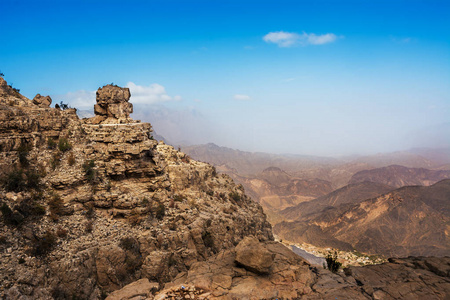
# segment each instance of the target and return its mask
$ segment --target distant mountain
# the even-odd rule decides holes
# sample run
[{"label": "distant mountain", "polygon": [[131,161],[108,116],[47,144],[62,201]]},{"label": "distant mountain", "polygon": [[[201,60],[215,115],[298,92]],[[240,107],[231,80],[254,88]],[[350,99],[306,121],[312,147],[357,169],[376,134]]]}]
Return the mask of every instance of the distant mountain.
[{"label": "distant mountain", "polygon": [[368,170],[385,167],[395,164],[411,168],[446,169],[450,169],[450,165],[446,165],[446,160],[436,158],[445,156],[445,152],[440,151],[438,155],[434,155],[434,160],[429,159],[416,153],[407,151],[379,154],[367,156],[336,158],[301,155],[277,154],[273,154],[257,152],[247,152],[219,146],[211,143],[209,144],[190,146],[183,146],[181,150],[196,160],[204,161],[229,170],[233,169],[238,175],[254,177],[259,174],[264,170],[271,167],[275,167],[280,169],[294,177],[304,179],[319,179],[328,181],[332,183],[334,188],[339,188],[348,184],[352,176],[359,171]]},{"label": "distant mountain", "polygon": [[380,183],[396,187],[399,187],[411,185],[421,185],[428,186],[441,180],[450,178],[450,170],[430,170],[422,168],[409,168],[398,165],[391,165],[391,166],[369,170],[360,171],[353,175],[349,182],[350,183],[355,183],[368,181],[373,182]]},{"label": "distant mountain", "polygon": [[286,240],[299,243],[305,242],[322,247],[334,247],[346,250],[356,249],[361,252],[391,256],[407,256],[411,255],[428,256],[445,256],[450,254],[450,243],[449,239],[450,223],[450,180],[443,180],[431,186],[407,186],[377,197],[354,204],[349,203],[330,208],[304,218],[300,221],[278,223],[273,229],[275,234]]},{"label": "distant mountain", "polygon": [[301,220],[309,215],[321,212],[325,209],[332,207],[336,207],[342,204],[349,204],[347,203],[355,204],[370,198],[373,198],[396,189],[394,187],[383,184],[370,182],[363,182],[361,183],[356,183],[348,185],[311,201],[301,203],[293,207],[287,208],[279,213],[287,220],[295,221],[296,220]]},{"label": "distant mountain", "polygon": [[214,165],[227,165],[227,167],[237,170],[240,175],[259,174],[264,170],[271,167],[276,167],[288,172],[295,170],[304,169],[313,167],[340,164],[338,159],[324,157],[301,155],[283,155],[258,152],[248,152],[219,146],[212,143],[192,146],[183,146],[182,150],[192,158],[208,162]]},{"label": "distant mountain", "polygon": [[243,185],[247,194],[250,195],[253,199],[261,204],[269,218],[270,222],[273,224],[279,221],[278,211],[318,197],[327,194],[333,190],[332,184],[328,181],[317,179],[301,179],[294,177],[277,167],[270,167],[264,170],[260,173],[253,176],[241,176],[236,173],[234,169],[225,168],[221,165],[217,170],[226,172],[237,182]]}]

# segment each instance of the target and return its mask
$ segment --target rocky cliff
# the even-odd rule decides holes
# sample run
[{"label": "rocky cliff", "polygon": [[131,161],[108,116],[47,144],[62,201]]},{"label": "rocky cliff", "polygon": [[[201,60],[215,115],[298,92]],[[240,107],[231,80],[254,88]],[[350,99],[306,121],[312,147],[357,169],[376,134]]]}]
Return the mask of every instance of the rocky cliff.
[{"label": "rocky cliff", "polygon": [[244,236],[252,235],[263,241],[272,240],[271,228],[260,206],[248,198],[241,187],[236,185],[227,175],[217,175],[213,166],[196,161],[166,145],[152,139],[150,124],[132,120],[129,115],[132,111],[128,89],[108,85],[98,90],[95,118],[79,120],[74,109],[60,109],[47,107],[46,101],[32,101],[12,90],[1,77],[0,112],[1,200],[2,220],[0,224],[0,277],[0,295],[9,299],[29,298],[38,299],[62,299],[74,297],[81,299],[97,299],[141,277],[162,283],[172,280],[181,272],[189,269],[194,262],[206,260],[215,253],[236,246]]}]

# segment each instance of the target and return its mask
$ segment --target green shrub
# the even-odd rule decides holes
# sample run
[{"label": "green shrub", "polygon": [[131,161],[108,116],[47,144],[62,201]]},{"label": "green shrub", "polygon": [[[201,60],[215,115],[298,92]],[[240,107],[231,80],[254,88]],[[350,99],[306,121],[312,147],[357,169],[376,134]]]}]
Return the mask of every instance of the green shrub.
[{"label": "green shrub", "polygon": [[26,187],[30,189],[34,189],[38,190],[40,187],[40,175],[36,170],[32,169],[29,169],[25,172],[26,176]]},{"label": "green shrub", "polygon": [[61,152],[65,152],[71,149],[72,149],[72,145],[71,145],[66,137],[61,137],[59,140],[58,144],[58,148]]},{"label": "green shrub", "polygon": [[27,157],[29,153],[31,147],[29,147],[26,143],[22,142],[17,151],[20,165],[23,167],[27,167],[29,164],[28,158]]},{"label": "green shrub", "polygon": [[51,161],[50,160],[51,167],[54,171],[59,165],[61,160],[61,156],[62,156],[60,151],[56,151],[53,155]]},{"label": "green shrub", "polygon": [[159,203],[156,209],[155,213],[155,217],[160,220],[164,218],[165,214],[165,206],[161,203]]},{"label": "green shrub", "polygon": [[8,191],[19,192],[24,190],[26,187],[26,181],[24,173],[22,169],[18,169],[14,166],[9,172],[7,171],[4,175],[2,179],[2,184],[3,182],[4,188]]},{"label": "green shrub", "polygon": [[83,164],[82,166],[85,173],[85,176],[89,183],[94,183],[95,179],[95,171],[94,166],[95,168],[95,164],[94,160],[86,160]]},{"label": "green shrub", "polygon": [[337,252],[335,251],[333,255],[330,253],[328,253],[325,259],[326,261],[328,270],[329,270],[335,273],[338,272],[339,269],[342,265],[342,263],[338,262]]},{"label": "green shrub", "polygon": [[229,197],[235,201],[235,202],[239,202],[241,199],[241,197],[239,193],[235,191],[229,193]]},{"label": "green shrub", "polygon": [[93,222],[92,220],[88,220],[90,221],[86,222],[85,226],[85,230],[87,233],[91,233],[93,230]]},{"label": "green shrub", "polygon": [[59,220],[59,216],[63,214],[63,211],[64,207],[63,202],[61,198],[58,194],[54,193],[53,193],[50,198],[50,199],[48,203],[50,210],[50,218],[55,222],[57,222]]},{"label": "green shrub", "polygon": [[69,166],[73,166],[75,163],[75,157],[73,153],[74,152],[70,152],[69,156],[68,157],[68,164]]},{"label": "green shrub", "polygon": [[56,237],[51,231],[47,231],[42,237],[35,237],[32,242],[32,254],[35,256],[43,256],[50,252],[55,245],[57,241]]},{"label": "green shrub", "polygon": [[56,143],[50,136],[47,140],[47,145],[48,149],[55,149],[56,147]]}]

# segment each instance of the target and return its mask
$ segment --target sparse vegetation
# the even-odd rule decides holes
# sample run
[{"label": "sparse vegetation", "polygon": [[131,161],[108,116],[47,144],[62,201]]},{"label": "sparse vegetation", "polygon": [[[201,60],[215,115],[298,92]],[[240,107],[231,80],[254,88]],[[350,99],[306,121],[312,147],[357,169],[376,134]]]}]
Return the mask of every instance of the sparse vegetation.
[{"label": "sparse vegetation", "polygon": [[27,159],[30,149],[31,151],[31,147],[25,143],[23,141],[18,148],[17,151],[20,165],[25,168],[26,166],[27,168],[29,164],[28,157]]},{"label": "sparse vegetation", "polygon": [[87,219],[94,219],[96,215],[95,212],[94,206],[92,203],[87,205],[87,209],[85,215]]},{"label": "sparse vegetation", "polygon": [[326,261],[328,270],[329,270],[335,273],[338,272],[338,271],[342,265],[342,263],[338,262],[337,252],[335,250],[334,254],[330,253],[329,252],[325,259]]},{"label": "sparse vegetation", "polygon": [[72,149],[72,145],[71,145],[66,137],[61,137],[58,142],[58,148],[61,152],[65,152],[71,149]]},{"label": "sparse vegetation", "polygon": [[63,202],[61,198],[58,194],[54,193],[50,196],[50,199],[48,203],[48,204],[50,208],[50,218],[55,222],[57,222],[59,220],[59,216],[63,214],[63,209],[64,207]]},{"label": "sparse vegetation", "polygon": [[162,220],[164,218],[165,214],[165,208],[164,204],[160,203],[159,203],[156,209],[155,213],[155,217],[160,220]]},{"label": "sparse vegetation", "polygon": [[94,166],[95,168],[95,164],[94,160],[88,160],[83,163],[83,171],[84,169],[86,179],[92,184],[95,182],[95,171]]},{"label": "sparse vegetation", "polygon": [[85,232],[87,233],[91,233],[93,230],[93,222],[94,221],[90,220],[86,222],[85,227]]},{"label": "sparse vegetation", "polygon": [[70,106],[62,101],[61,100],[59,106],[57,103],[55,106],[55,108],[57,104],[58,106],[59,108],[63,110],[65,110],[71,108]]},{"label": "sparse vegetation", "polygon": [[56,151],[53,155],[51,161],[50,160],[51,168],[54,170],[58,167],[61,161],[61,157],[62,155],[60,151]]},{"label": "sparse vegetation", "polygon": [[2,184],[7,191],[18,192],[24,191],[30,189],[39,189],[40,179],[40,174],[33,169],[26,170],[25,173],[22,168],[13,167],[4,174],[0,180]]},{"label": "sparse vegetation", "polygon": [[50,252],[55,245],[57,241],[57,239],[54,233],[50,231],[48,231],[41,237],[35,237],[32,241],[32,255],[37,256],[43,256]]},{"label": "sparse vegetation", "polygon": [[68,165],[71,166],[73,166],[75,163],[75,157],[73,153],[74,152],[70,152],[67,160],[68,161]]},{"label": "sparse vegetation", "polygon": [[238,202],[242,199],[241,198],[240,194],[236,191],[233,191],[229,193],[229,197],[236,202]]},{"label": "sparse vegetation", "polygon": [[13,212],[9,206],[5,203],[2,203],[1,207],[0,205],[0,210],[2,213],[3,220],[5,224],[12,225],[16,225],[16,226],[21,224],[23,220],[23,216],[19,215],[18,214]]},{"label": "sparse vegetation", "polygon": [[56,143],[50,136],[47,140],[47,148],[50,149],[55,149],[56,147]]}]

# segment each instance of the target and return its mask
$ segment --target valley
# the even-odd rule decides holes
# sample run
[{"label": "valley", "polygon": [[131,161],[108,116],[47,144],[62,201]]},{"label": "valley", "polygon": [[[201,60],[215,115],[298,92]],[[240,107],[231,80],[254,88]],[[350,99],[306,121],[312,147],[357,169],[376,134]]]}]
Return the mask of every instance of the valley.
[{"label": "valley", "polygon": [[247,194],[260,203],[273,227],[274,234],[284,242],[300,245],[305,250],[311,250],[309,245],[321,250],[312,250],[322,252],[322,256],[333,249],[350,253],[354,251],[384,257],[417,255],[424,256],[444,256],[450,254],[450,242],[449,238],[450,218],[449,208],[450,202],[449,182],[450,170],[445,169],[450,155],[449,149],[423,151],[420,153],[433,153],[423,157],[413,151],[382,154],[352,159],[348,158],[342,159],[243,152],[209,144],[205,145],[183,147],[184,151],[195,159],[207,161],[215,165],[218,171],[227,174],[244,187]]}]

